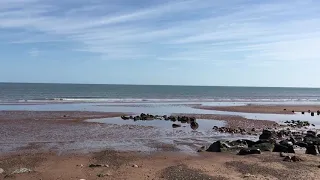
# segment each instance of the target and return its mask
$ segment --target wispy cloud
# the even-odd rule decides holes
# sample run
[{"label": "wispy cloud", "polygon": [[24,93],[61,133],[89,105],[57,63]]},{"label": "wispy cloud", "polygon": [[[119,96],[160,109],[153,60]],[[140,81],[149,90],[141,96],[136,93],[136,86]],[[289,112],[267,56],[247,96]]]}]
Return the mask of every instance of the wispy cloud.
[{"label": "wispy cloud", "polygon": [[[1,0],[0,5],[0,30],[10,36],[4,40],[8,43],[28,44],[41,43],[50,43],[69,44],[65,47],[70,51],[88,52],[100,55],[107,60],[149,59],[163,61],[221,61],[225,62],[244,61],[248,62],[267,61],[310,61],[320,58],[317,48],[320,44],[320,2],[308,0],[304,1],[294,0],[274,1],[276,0],[264,1],[236,0],[231,2],[210,0],[191,0],[157,1],[150,2],[145,0],[129,1],[85,1],[70,1],[66,2],[31,0]],[[13,35],[11,30],[26,34],[25,36]]]}]

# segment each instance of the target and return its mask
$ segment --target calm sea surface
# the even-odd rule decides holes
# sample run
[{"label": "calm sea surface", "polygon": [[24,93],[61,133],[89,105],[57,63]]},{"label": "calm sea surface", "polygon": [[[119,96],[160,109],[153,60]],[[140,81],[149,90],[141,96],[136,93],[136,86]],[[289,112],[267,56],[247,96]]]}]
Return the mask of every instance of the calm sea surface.
[{"label": "calm sea surface", "polygon": [[282,101],[307,101],[316,102],[320,101],[320,88],[281,88],[259,87],[223,87],[187,86],[165,86],[143,85],[107,85],[53,84],[2,83],[0,83],[0,102],[26,102],[47,101],[67,101],[110,102],[137,102],[141,101],[145,102],[152,101],[216,101],[237,102],[246,101],[244,102],[257,101],[275,102]]}]

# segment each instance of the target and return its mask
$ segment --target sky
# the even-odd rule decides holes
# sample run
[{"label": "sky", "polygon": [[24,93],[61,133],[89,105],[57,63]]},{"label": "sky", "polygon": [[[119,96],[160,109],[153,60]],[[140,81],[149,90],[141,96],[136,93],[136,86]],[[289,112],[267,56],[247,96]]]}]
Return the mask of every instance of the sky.
[{"label": "sky", "polygon": [[265,86],[288,87],[320,87],[320,23],[320,1],[313,0],[170,0],[33,0],[0,0],[0,82],[29,82],[74,83],[124,84],[206,85],[231,86]]}]

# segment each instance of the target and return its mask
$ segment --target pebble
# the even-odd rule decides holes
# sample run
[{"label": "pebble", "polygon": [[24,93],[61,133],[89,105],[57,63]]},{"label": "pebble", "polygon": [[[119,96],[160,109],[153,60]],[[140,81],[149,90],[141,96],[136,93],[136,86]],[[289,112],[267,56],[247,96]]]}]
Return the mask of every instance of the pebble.
[{"label": "pebble", "polygon": [[1,167],[0,170],[0,174],[4,173],[4,171]]},{"label": "pebble", "polygon": [[140,167],[139,166],[135,164],[133,165],[131,166],[135,168],[136,168]]}]

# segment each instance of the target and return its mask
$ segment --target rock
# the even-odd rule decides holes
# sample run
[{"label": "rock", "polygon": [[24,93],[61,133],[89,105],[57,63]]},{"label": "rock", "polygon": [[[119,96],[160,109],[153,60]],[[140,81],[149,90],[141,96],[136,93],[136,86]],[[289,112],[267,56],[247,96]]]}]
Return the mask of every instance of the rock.
[{"label": "rock", "polygon": [[260,141],[261,139],[268,140],[273,139],[275,135],[274,136],[274,132],[267,130],[263,130],[262,134],[259,136]]},{"label": "rock", "polygon": [[274,152],[278,152],[291,153],[295,153],[294,149],[293,144],[292,142],[287,140],[282,140],[284,141],[280,141],[280,143],[276,143],[274,148],[273,151]]},{"label": "rock", "polygon": [[136,168],[140,167],[139,166],[135,164],[133,165],[131,166],[135,168]]},{"label": "rock", "polygon": [[314,116],[314,112],[311,112],[311,116]]},{"label": "rock", "polygon": [[303,114],[305,114],[305,112],[300,112]]},{"label": "rock", "polygon": [[0,174],[3,174],[5,172],[1,167],[0,170]]},{"label": "rock", "polygon": [[283,161],[290,162],[292,161],[291,156],[286,156],[283,160]]},{"label": "rock", "polygon": [[312,112],[310,111],[312,110],[308,110],[308,113]]},{"label": "rock", "polygon": [[291,156],[291,160],[294,162],[304,161],[303,160],[302,158],[301,160],[301,158],[297,156],[293,156],[292,158]]},{"label": "rock", "polygon": [[282,152],[280,152],[280,157],[286,157],[286,155]]},{"label": "rock", "polygon": [[199,128],[199,124],[196,122],[191,122],[190,125],[191,129],[195,130]]},{"label": "rock", "polygon": [[254,128],[252,128],[251,131],[254,132],[257,130]]},{"label": "rock", "polygon": [[308,144],[306,148],[306,153],[305,151],[306,154],[317,155],[316,146],[312,144]]},{"label": "rock", "polygon": [[292,113],[295,113],[294,109],[293,111],[292,109]]},{"label": "rock", "polygon": [[246,141],[241,141],[237,140],[239,141],[231,141],[233,142],[225,141],[217,141],[210,145],[210,147],[205,151],[212,152],[225,152],[229,151],[238,150],[245,148],[248,148],[248,145],[244,142]]},{"label": "rock", "polygon": [[262,151],[268,151],[272,152],[274,149],[275,145],[273,143],[267,142],[263,142],[265,143],[256,144],[251,147],[259,149]]},{"label": "rock", "polygon": [[17,169],[10,174],[19,174],[32,172],[32,170],[27,168],[19,168],[21,169]]},{"label": "rock", "polygon": [[297,142],[294,144],[300,147],[305,148],[309,145],[305,142],[298,141],[300,142]]},{"label": "rock", "polygon": [[244,148],[240,150],[238,154],[238,155],[242,155],[257,154],[261,154],[261,153],[260,149],[254,148]]},{"label": "rock", "polygon": [[121,117],[123,120],[127,120],[131,118],[125,116],[121,116]]},{"label": "rock", "polygon": [[179,124],[172,124],[172,127],[175,128],[181,127],[181,125]]},{"label": "rock", "polygon": [[285,112],[287,109],[284,109]]},{"label": "rock", "polygon": [[310,130],[308,131],[307,132],[306,137],[316,137],[316,132]]}]

